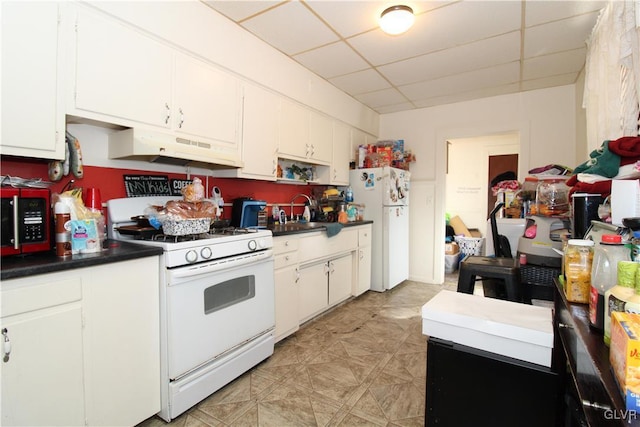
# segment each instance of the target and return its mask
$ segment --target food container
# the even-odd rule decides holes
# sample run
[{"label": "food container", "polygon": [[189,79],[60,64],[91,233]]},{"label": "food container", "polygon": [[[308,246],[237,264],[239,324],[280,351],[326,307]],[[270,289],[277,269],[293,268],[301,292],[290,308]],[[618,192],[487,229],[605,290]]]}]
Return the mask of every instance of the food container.
[{"label": "food container", "polygon": [[579,303],[589,303],[589,299],[591,286],[591,274],[593,258],[594,244],[593,240],[570,239],[567,244],[564,253],[565,293],[568,301]]},{"label": "food container", "polygon": [[177,236],[198,234],[207,233],[209,230],[212,218],[199,218],[195,219],[181,219],[177,220],[173,219],[164,219],[162,222],[163,233],[166,235],[170,235]]},{"label": "food container", "polygon": [[640,412],[640,358],[636,357],[640,350],[640,315],[631,313],[621,312],[614,312],[612,315],[611,338],[609,358],[614,377],[618,385],[624,401],[626,410],[632,413],[636,413]]},{"label": "food container", "polygon": [[570,211],[569,188],[566,184],[567,176],[552,176],[550,177],[540,177],[537,187],[536,194],[536,214],[544,216],[560,216],[567,215]]}]

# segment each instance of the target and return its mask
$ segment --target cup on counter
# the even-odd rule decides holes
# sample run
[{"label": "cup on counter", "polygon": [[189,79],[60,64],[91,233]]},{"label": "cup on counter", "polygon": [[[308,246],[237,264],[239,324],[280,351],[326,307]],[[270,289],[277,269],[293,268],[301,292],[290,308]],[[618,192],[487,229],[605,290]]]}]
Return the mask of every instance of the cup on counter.
[{"label": "cup on counter", "polygon": [[86,208],[98,211],[102,211],[102,203],[101,198],[100,189],[91,187],[93,188],[88,188],[84,191],[83,200]]}]

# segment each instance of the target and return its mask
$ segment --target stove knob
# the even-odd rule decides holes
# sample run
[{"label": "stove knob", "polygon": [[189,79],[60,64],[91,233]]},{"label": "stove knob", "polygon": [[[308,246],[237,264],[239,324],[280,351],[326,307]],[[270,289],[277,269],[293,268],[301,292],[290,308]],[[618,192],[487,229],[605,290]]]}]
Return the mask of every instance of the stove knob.
[{"label": "stove knob", "polygon": [[248,248],[253,251],[257,249],[257,244],[255,240],[250,240],[248,243]]},{"label": "stove knob", "polygon": [[192,263],[196,262],[198,258],[198,255],[196,251],[194,250],[190,250],[185,254],[185,258],[187,262]]},{"label": "stove knob", "polygon": [[259,240],[258,241],[258,246],[262,249],[266,248],[266,243],[265,239],[261,239]]},{"label": "stove knob", "polygon": [[212,255],[212,251],[211,248],[207,247],[205,247],[201,250],[200,255],[205,259],[210,259]]}]

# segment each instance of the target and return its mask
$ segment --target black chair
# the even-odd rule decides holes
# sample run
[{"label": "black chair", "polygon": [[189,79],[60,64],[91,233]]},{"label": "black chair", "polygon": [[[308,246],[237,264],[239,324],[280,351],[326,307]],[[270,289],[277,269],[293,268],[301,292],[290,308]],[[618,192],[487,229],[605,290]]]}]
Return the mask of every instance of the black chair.
[{"label": "black chair", "polygon": [[483,284],[483,289],[485,296],[517,302],[524,302],[525,296],[521,282],[519,263],[512,256],[510,245],[507,238],[498,234],[496,218],[497,213],[505,204],[499,202],[490,214],[492,236],[496,257],[468,256],[460,263],[457,291],[465,293],[472,294],[477,280],[481,280]]}]

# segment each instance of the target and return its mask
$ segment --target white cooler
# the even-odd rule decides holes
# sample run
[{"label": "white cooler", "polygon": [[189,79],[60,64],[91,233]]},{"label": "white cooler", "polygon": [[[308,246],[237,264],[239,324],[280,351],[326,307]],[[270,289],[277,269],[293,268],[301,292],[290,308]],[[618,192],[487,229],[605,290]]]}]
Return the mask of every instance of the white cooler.
[{"label": "white cooler", "polygon": [[529,305],[479,296],[443,290],[422,307],[422,331],[424,335],[442,339],[474,348],[547,367],[551,366],[553,343],[553,321],[551,308]]}]

